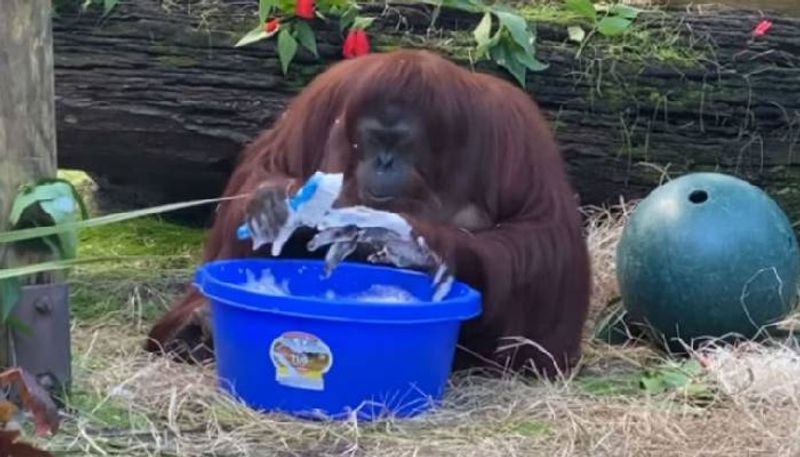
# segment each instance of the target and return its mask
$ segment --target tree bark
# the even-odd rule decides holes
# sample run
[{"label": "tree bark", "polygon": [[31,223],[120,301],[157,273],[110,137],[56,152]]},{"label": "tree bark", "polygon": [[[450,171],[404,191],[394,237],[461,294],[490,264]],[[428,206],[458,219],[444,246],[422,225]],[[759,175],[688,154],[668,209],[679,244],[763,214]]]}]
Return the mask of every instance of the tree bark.
[{"label": "tree bark", "polygon": [[[56,176],[56,135],[54,101],[53,46],[51,23],[51,1],[47,0],[32,2],[28,0],[1,0],[0,5],[0,111],[0,232],[11,229],[9,215],[20,186]],[[5,244],[0,244],[0,268],[14,267],[43,260],[39,253],[24,253]],[[0,327],[0,366],[15,365],[15,352],[11,343],[18,344],[20,339]],[[0,300],[15,300],[14,306],[19,306],[16,298],[4,293],[0,296]],[[40,344],[48,342],[49,335],[38,335]],[[28,360],[17,360],[23,368],[29,369]],[[60,355],[61,347],[47,350]]]},{"label": "tree bark", "polygon": [[56,171],[56,151],[52,38],[50,23],[50,1],[31,2],[27,0],[3,0],[0,4],[0,41],[2,48],[0,55],[0,232],[10,229],[8,215],[19,186],[41,178],[54,176]]},{"label": "tree bark", "polygon": [[[535,19],[538,57],[550,65],[546,71],[528,75],[528,89],[552,122],[583,204],[600,204],[642,196],[665,177],[690,171],[713,170],[734,173],[768,189],[795,220],[800,216],[800,172],[796,156],[800,127],[800,19],[771,17],[774,24],[766,36],[754,38],[750,33],[762,17],[755,11],[700,9],[683,9],[643,15],[626,37],[605,39],[594,34],[582,48],[568,40],[564,18]],[[241,10],[240,2],[218,3],[215,11],[166,10],[154,0],[128,2],[101,22],[98,15],[63,15],[55,26],[57,111],[60,159],[64,167],[83,169],[102,179],[99,184],[138,205],[219,196],[243,144],[276,119],[290,98],[329,64],[341,58],[341,37],[334,28],[319,32],[319,61],[302,52],[286,77],[282,76],[272,40],[237,49],[231,47],[253,24],[255,10]],[[420,45],[439,49],[466,66],[472,32],[480,17],[445,11],[438,17],[436,31],[430,32],[430,11],[416,5],[369,10],[381,14],[371,33],[379,48]],[[510,79],[505,72],[484,61],[475,66]]]}]

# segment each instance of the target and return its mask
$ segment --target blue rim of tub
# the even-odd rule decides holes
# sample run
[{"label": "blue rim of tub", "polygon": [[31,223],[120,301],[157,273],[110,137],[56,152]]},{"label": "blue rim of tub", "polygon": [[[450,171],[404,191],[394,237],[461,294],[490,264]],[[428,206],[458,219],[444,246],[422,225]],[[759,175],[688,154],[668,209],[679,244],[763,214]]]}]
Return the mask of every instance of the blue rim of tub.
[{"label": "blue rim of tub", "polygon": [[[481,314],[481,293],[456,279],[448,296],[439,302],[424,301],[397,304],[375,303],[342,298],[332,301],[317,297],[297,295],[287,296],[277,296],[256,292],[238,284],[222,281],[214,277],[214,271],[225,267],[242,268],[247,265],[266,269],[279,263],[284,266],[294,264],[298,267],[310,267],[322,269],[325,261],[301,259],[256,259],[249,258],[212,261],[203,265],[196,273],[194,284],[207,298],[237,308],[249,311],[324,320],[389,324],[408,324],[440,322],[471,319]],[[385,266],[352,262],[342,262],[333,273],[357,275],[361,272],[381,270],[390,271],[394,274],[421,276],[430,283],[430,277],[424,273]]]}]

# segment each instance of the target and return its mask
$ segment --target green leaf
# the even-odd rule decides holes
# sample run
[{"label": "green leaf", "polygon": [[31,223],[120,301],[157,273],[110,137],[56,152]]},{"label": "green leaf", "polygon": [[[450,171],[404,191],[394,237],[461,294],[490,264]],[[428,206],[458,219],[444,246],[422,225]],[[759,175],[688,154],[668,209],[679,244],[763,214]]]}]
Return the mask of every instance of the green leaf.
[{"label": "green leaf", "polygon": [[53,199],[45,200],[39,202],[42,208],[52,219],[57,225],[67,221],[71,221],[75,220],[78,211],[78,207],[71,194],[65,195]]},{"label": "green leaf", "polygon": [[508,40],[502,40],[490,50],[491,58],[500,66],[504,68],[516,79],[520,86],[525,87],[526,83],[526,67],[520,61],[516,59],[513,50],[510,46],[514,43],[509,43]]},{"label": "green leaf", "polygon": [[704,398],[713,398],[713,391],[710,386],[703,383],[697,383],[693,382],[686,386],[684,389],[685,394],[691,397],[699,399]]},{"label": "green leaf", "polygon": [[259,19],[261,26],[265,23],[272,13],[274,7],[278,6],[278,2],[275,0],[259,0]]},{"label": "green leaf", "polygon": [[665,387],[663,383],[659,377],[644,376],[639,380],[643,390],[648,394],[653,395],[659,394],[665,391]]},{"label": "green leaf", "polygon": [[278,43],[278,53],[284,75],[288,72],[288,68],[295,56],[298,48],[298,43],[292,35],[289,27],[284,27],[279,32],[277,41]]},{"label": "green leaf", "polygon": [[350,8],[358,5],[350,0],[317,0],[317,10],[323,10],[328,9],[335,13],[339,12],[341,10],[345,10],[346,8]]},{"label": "green leaf", "polygon": [[351,28],[356,29],[360,29],[365,30],[371,26],[376,19],[373,17],[369,17],[357,16],[353,21]]},{"label": "green leaf", "polygon": [[616,36],[625,32],[631,24],[630,20],[620,17],[614,17],[608,16],[599,21],[597,26],[600,33],[605,36]]},{"label": "green leaf", "polygon": [[[74,258],[77,254],[79,240],[77,231],[70,231],[68,232],[63,232],[58,235],[59,240],[58,247],[58,251],[61,258]],[[60,201],[65,199],[65,196],[60,199],[51,201],[46,201],[41,203],[42,208],[54,218],[59,217],[55,224],[59,225],[78,221],[74,211],[68,214],[61,214],[62,209]],[[74,203],[70,198],[69,203]]]},{"label": "green leaf", "polygon": [[524,65],[530,70],[536,72],[546,70],[550,66],[540,61],[534,56],[518,48],[514,50],[514,55],[516,59]]},{"label": "green leaf", "polygon": [[597,12],[594,6],[590,0],[566,0],[565,5],[568,10],[580,16],[590,20],[593,22],[597,22]]},{"label": "green leaf", "polygon": [[473,32],[477,44],[475,52],[476,54],[476,59],[480,59],[484,58],[492,47],[496,46],[500,39],[503,31],[503,28],[498,28],[494,35],[490,36],[492,21],[491,13],[486,12],[480,24],[479,24]]},{"label": "green leaf", "polygon": [[233,47],[239,47],[247,45],[270,37],[276,33],[276,32],[269,33],[265,30],[263,22],[256,27],[251,30],[240,39]]},{"label": "green leaf", "polygon": [[702,374],[703,370],[702,366],[695,360],[691,359],[685,363],[680,364],[670,363],[657,369],[650,371],[641,377],[640,383],[643,389],[650,394],[658,394],[670,390],[682,392],[688,395],[697,396],[703,396],[710,392],[708,386],[695,382],[693,379]]},{"label": "green leaf", "polygon": [[529,29],[527,21],[522,17],[518,15],[504,12],[495,12],[500,22],[509,32],[514,41],[528,53],[532,55],[534,54],[533,45],[535,38],[534,34]]},{"label": "green leaf", "polygon": [[295,24],[294,29],[296,38],[302,46],[312,53],[317,58],[318,54],[315,35],[310,25],[304,21],[300,21]]},{"label": "green leaf", "polygon": [[[12,225],[18,225],[23,212],[34,204],[46,201],[57,200],[64,198],[69,200],[69,204],[61,200],[61,204],[56,207],[60,209],[64,209],[68,212],[73,212],[78,209],[74,202],[73,198],[74,194],[71,185],[67,184],[62,181],[55,181],[37,185],[25,186],[14,200],[9,218]],[[54,217],[55,223],[58,223],[58,219]],[[63,214],[62,210],[59,214]]]},{"label": "green leaf", "polygon": [[701,375],[704,371],[703,367],[697,359],[692,358],[687,360],[680,364],[680,369],[684,372],[691,376],[697,376]]},{"label": "green leaf", "polygon": [[286,14],[292,13],[296,6],[296,0],[274,0],[276,5],[279,10]]},{"label": "green leaf", "polygon": [[355,20],[358,14],[358,9],[354,7],[349,7],[345,12],[340,15],[340,20],[339,24],[340,32],[343,32],[348,29]]},{"label": "green leaf", "polygon": [[682,388],[688,385],[691,381],[691,377],[685,373],[678,370],[665,370],[659,374],[662,383],[668,387],[677,389]]},{"label": "green leaf", "polygon": [[110,13],[116,6],[117,5],[119,0],[104,0],[104,15],[106,15]]},{"label": "green leaf", "polygon": [[590,375],[588,376],[582,376],[575,379],[576,385],[580,390],[590,395],[599,396],[631,396],[640,393],[640,377],[638,373],[619,373],[599,376]]},{"label": "green leaf", "polygon": [[84,219],[90,217],[85,203],[80,193],[70,181],[66,179],[62,178],[44,178],[46,179],[39,180],[36,185],[41,185],[59,182],[64,184],[71,190],[73,197],[74,201],[78,204],[80,211],[80,217]]},{"label": "green leaf", "polygon": [[501,39],[502,35],[503,29],[498,29],[496,33],[492,36],[490,40],[481,45],[476,46],[476,58],[480,59],[486,56],[493,47],[497,46]]},{"label": "green leaf", "polygon": [[18,302],[21,296],[21,283],[17,277],[1,279],[0,282],[0,318],[3,322],[7,321],[8,317]]},{"label": "green leaf", "polygon": [[488,12],[484,14],[482,19],[478,25],[473,31],[473,35],[478,45],[481,46],[490,41],[490,35],[492,23],[492,14]]},{"label": "green leaf", "polygon": [[[534,57],[532,46],[530,50],[525,50],[513,40],[508,38],[508,34],[504,34],[500,43],[503,48],[499,54],[502,61],[495,59],[497,63],[505,67],[517,79],[521,86],[525,87],[526,76],[527,70],[536,71],[543,71],[549,66]],[[500,45],[493,47],[493,49],[497,49]]]},{"label": "green leaf", "polygon": [[642,10],[627,5],[621,4],[615,4],[609,8],[609,14],[621,17],[627,19],[632,20],[637,18],[639,14]]},{"label": "green leaf", "polygon": [[156,214],[160,214],[187,208],[225,201],[238,199],[246,196],[241,195],[239,196],[199,200],[156,206],[127,212],[111,214],[82,221],[66,223],[62,225],[45,227],[40,227],[2,232],[0,232],[0,243],[9,243],[29,239],[34,239],[70,231],[82,228],[86,228],[114,223]]},{"label": "green leaf", "polygon": [[427,4],[442,8],[458,9],[459,10],[472,13],[481,13],[487,11],[489,8],[479,0],[420,0],[420,3]]},{"label": "green leaf", "polygon": [[573,26],[569,26],[567,29],[570,40],[575,42],[580,43],[585,39],[586,34],[582,27],[576,25]]},{"label": "green leaf", "polygon": [[[25,210],[36,204],[49,216],[51,221],[48,225],[69,223],[77,220],[79,211],[82,216],[86,212],[85,207],[78,205],[75,198],[81,203],[79,194],[69,182],[61,179],[53,179],[31,186],[26,186],[15,200],[13,204],[10,219],[13,225],[19,225],[26,222],[30,225],[40,225],[40,221],[28,221],[22,220]],[[46,238],[42,240],[57,254],[63,258],[71,258],[77,256],[78,237],[77,232],[73,231],[63,232],[58,235],[59,242],[55,243],[53,239]]]}]

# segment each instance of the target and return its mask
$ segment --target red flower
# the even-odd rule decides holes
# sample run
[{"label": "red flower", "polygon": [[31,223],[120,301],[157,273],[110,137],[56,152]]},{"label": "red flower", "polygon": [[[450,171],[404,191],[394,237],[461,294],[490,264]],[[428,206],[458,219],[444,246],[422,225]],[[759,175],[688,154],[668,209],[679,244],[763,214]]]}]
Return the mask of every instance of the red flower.
[{"label": "red flower", "polygon": [[773,24],[771,21],[767,20],[763,20],[756,26],[753,32],[752,32],[754,36],[761,36],[765,35],[767,31],[771,28]]},{"label": "red flower", "polygon": [[361,29],[353,29],[348,33],[343,46],[343,54],[345,58],[352,58],[367,54],[370,52],[370,44],[369,39],[365,31]]},{"label": "red flower", "polygon": [[276,31],[280,28],[280,23],[278,19],[273,19],[265,23],[264,30],[268,33],[272,33]]},{"label": "red flower", "polygon": [[308,19],[314,19],[315,15],[315,4],[314,0],[298,0],[296,6],[296,15],[303,18]]}]

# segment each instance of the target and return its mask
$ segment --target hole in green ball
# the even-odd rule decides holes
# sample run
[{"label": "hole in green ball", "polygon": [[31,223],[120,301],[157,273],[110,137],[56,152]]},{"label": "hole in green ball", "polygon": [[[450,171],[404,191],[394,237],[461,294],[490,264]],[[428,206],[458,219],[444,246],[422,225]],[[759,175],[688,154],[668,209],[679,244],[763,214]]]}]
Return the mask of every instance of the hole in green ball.
[{"label": "hole in green ball", "polygon": [[690,201],[695,204],[699,204],[704,202],[708,200],[708,195],[706,191],[702,190],[695,190],[690,193],[689,198]]}]

